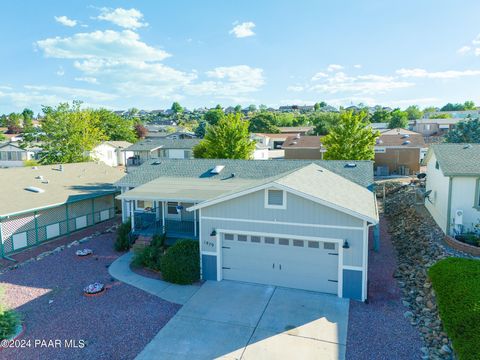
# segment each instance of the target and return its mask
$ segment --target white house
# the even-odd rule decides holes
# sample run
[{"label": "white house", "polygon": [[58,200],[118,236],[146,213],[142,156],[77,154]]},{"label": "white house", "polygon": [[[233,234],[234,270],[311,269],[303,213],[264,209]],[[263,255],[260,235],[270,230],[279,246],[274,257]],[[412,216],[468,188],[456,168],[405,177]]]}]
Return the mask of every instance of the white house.
[{"label": "white house", "polygon": [[0,144],[0,167],[20,167],[24,166],[24,161],[32,160],[36,160],[41,149],[38,147],[34,147],[22,148],[18,142],[10,142],[8,143]]},{"label": "white house", "polygon": [[130,142],[124,141],[107,141],[102,143],[97,146],[91,151],[90,156],[95,160],[100,161],[111,167],[122,166],[126,165],[126,159],[134,156],[133,151],[123,151],[127,148],[132,145]]},{"label": "white house", "polygon": [[437,144],[431,146],[423,162],[427,165],[426,196],[425,203],[426,207],[440,228],[449,236],[459,232],[472,230],[480,221],[480,144]]}]

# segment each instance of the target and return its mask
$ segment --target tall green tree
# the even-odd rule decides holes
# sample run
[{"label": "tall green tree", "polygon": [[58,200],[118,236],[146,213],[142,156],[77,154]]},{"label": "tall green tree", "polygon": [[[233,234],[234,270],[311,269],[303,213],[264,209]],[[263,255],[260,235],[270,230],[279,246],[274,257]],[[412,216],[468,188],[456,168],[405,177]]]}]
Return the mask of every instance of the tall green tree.
[{"label": "tall green tree", "polygon": [[255,146],[255,142],[250,139],[249,126],[249,121],[243,120],[240,114],[229,114],[220,120],[216,125],[208,126],[206,132],[204,139],[193,149],[194,153],[194,157],[199,158],[228,159],[251,159]]},{"label": "tall green tree", "polygon": [[280,131],[276,125],[276,121],[275,114],[268,112],[261,112],[255,114],[250,120],[249,131],[255,133],[279,133]]},{"label": "tall green tree", "polygon": [[474,102],[472,101],[465,101],[464,105],[464,109],[467,110],[475,110],[476,108],[476,106]]},{"label": "tall green tree", "polygon": [[420,119],[423,115],[422,109],[421,111],[418,105],[411,105],[405,109],[405,111],[407,114],[409,120],[413,120]]},{"label": "tall green tree", "polygon": [[314,128],[313,133],[316,135],[324,135],[328,134],[329,129],[337,123],[341,115],[338,113],[319,112],[311,116],[311,121]]},{"label": "tall green tree", "polygon": [[171,110],[175,113],[173,114],[178,114],[183,112],[183,108],[182,107],[178,102],[174,102],[171,107]]},{"label": "tall green tree", "polygon": [[22,111],[23,123],[23,129],[25,130],[30,128],[33,127],[33,118],[34,114],[32,110],[27,108],[26,108]]},{"label": "tall green tree", "polygon": [[212,125],[216,125],[219,121],[225,117],[225,115],[224,111],[220,108],[221,109],[212,109],[206,112],[204,116],[204,120],[209,124]]},{"label": "tall green tree", "polygon": [[134,129],[134,124],[133,120],[123,118],[117,115],[113,112],[109,110],[105,109],[98,109],[93,111],[94,115],[99,117],[99,126],[105,135],[107,140],[122,141],[135,142],[137,139],[137,135]]},{"label": "tall green tree", "polygon": [[240,113],[242,110],[242,109],[241,105],[236,105],[234,108],[234,112],[236,113]]},{"label": "tall green tree", "polygon": [[445,136],[445,141],[449,143],[480,143],[480,121],[477,119],[473,120],[467,121],[462,121],[456,124],[455,128],[449,131]]},{"label": "tall green tree", "polygon": [[44,116],[41,122],[42,130],[39,140],[43,142],[43,150],[40,157],[40,162],[44,164],[65,163],[80,162],[88,159],[88,152],[101,142],[107,138],[100,128],[100,117],[93,111],[89,109],[80,109],[81,102],[74,102],[72,106],[67,103],[60,104],[56,107],[43,107]]},{"label": "tall green tree", "polygon": [[397,108],[398,109],[394,109],[391,113],[391,118],[388,126],[390,129],[399,128],[405,128],[408,124],[408,114],[404,111],[401,110]]},{"label": "tall green tree", "polygon": [[22,132],[22,127],[23,117],[21,114],[17,113],[12,113],[8,115],[7,124],[7,128],[8,128],[7,132],[10,134],[18,134]]},{"label": "tall green tree", "polygon": [[322,141],[327,150],[323,158],[329,160],[372,160],[374,157],[374,147],[376,143],[376,139],[380,136],[380,132],[374,131],[370,128],[365,120],[366,114],[364,113],[342,112],[338,121],[330,130],[329,134],[324,137]]},{"label": "tall green tree", "polygon": [[378,108],[377,108],[371,117],[371,122],[374,123],[389,123],[391,118],[391,116],[390,112],[380,107]]}]

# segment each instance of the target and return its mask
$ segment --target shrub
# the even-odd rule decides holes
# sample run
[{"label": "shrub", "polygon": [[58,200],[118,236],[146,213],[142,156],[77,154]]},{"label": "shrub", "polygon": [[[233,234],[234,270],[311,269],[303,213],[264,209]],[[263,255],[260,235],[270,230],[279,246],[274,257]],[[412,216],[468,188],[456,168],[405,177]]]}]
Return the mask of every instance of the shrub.
[{"label": "shrub", "polygon": [[116,251],[125,251],[129,249],[130,247],[129,234],[131,230],[131,219],[126,222],[121,224],[117,230],[117,238],[114,247]]},{"label": "shrub", "polygon": [[471,360],[478,359],[480,351],[480,261],[471,259],[453,258],[448,258],[438,262],[429,269],[429,276],[436,294],[439,311],[445,330],[452,341],[454,349],[460,360]]},{"label": "shrub", "polygon": [[4,290],[2,287],[0,290],[0,340],[8,339],[15,334],[16,328],[18,324],[19,326],[20,321],[19,317],[17,313],[11,310],[6,310],[4,304],[3,300],[4,296]]},{"label": "shrub", "polygon": [[191,284],[194,282],[199,280],[200,274],[200,267],[199,246],[198,241],[188,240],[180,240],[168,249],[166,253],[161,260],[161,269],[164,280],[174,283],[181,284]]},{"label": "shrub", "polygon": [[152,240],[151,245],[142,249],[138,249],[135,254],[131,264],[135,267],[143,267],[151,269],[157,271],[161,271],[161,259],[165,250],[164,246],[166,235],[155,235]]}]

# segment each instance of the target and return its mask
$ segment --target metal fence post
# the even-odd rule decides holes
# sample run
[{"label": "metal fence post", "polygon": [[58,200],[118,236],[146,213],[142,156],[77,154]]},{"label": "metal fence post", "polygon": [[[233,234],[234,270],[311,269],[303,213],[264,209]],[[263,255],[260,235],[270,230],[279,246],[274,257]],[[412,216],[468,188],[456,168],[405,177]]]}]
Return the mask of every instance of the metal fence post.
[{"label": "metal fence post", "polygon": [[67,228],[66,226],[67,234],[71,234],[70,233],[69,212],[68,203],[65,204],[66,214],[66,222]]},{"label": "metal fence post", "polygon": [[93,197],[92,199],[92,225],[96,224],[95,223],[95,208],[94,203],[95,199]]},{"label": "metal fence post", "polygon": [[2,223],[0,220],[0,241],[1,255],[3,259],[4,256],[4,243],[2,231]]},{"label": "metal fence post", "polygon": [[34,216],[35,232],[35,241],[37,245],[39,241],[38,230],[38,224],[37,215],[37,211],[34,211]]}]

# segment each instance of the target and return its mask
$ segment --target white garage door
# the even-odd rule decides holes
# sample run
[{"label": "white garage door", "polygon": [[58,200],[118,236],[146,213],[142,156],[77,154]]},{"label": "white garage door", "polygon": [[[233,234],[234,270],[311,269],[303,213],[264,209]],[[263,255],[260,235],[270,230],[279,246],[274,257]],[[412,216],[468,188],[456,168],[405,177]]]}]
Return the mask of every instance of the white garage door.
[{"label": "white garage door", "polygon": [[222,265],[223,279],[274,285],[337,294],[338,286],[338,244],[333,242],[325,242],[314,240],[299,240],[286,237],[285,238],[225,233],[222,237]]}]

